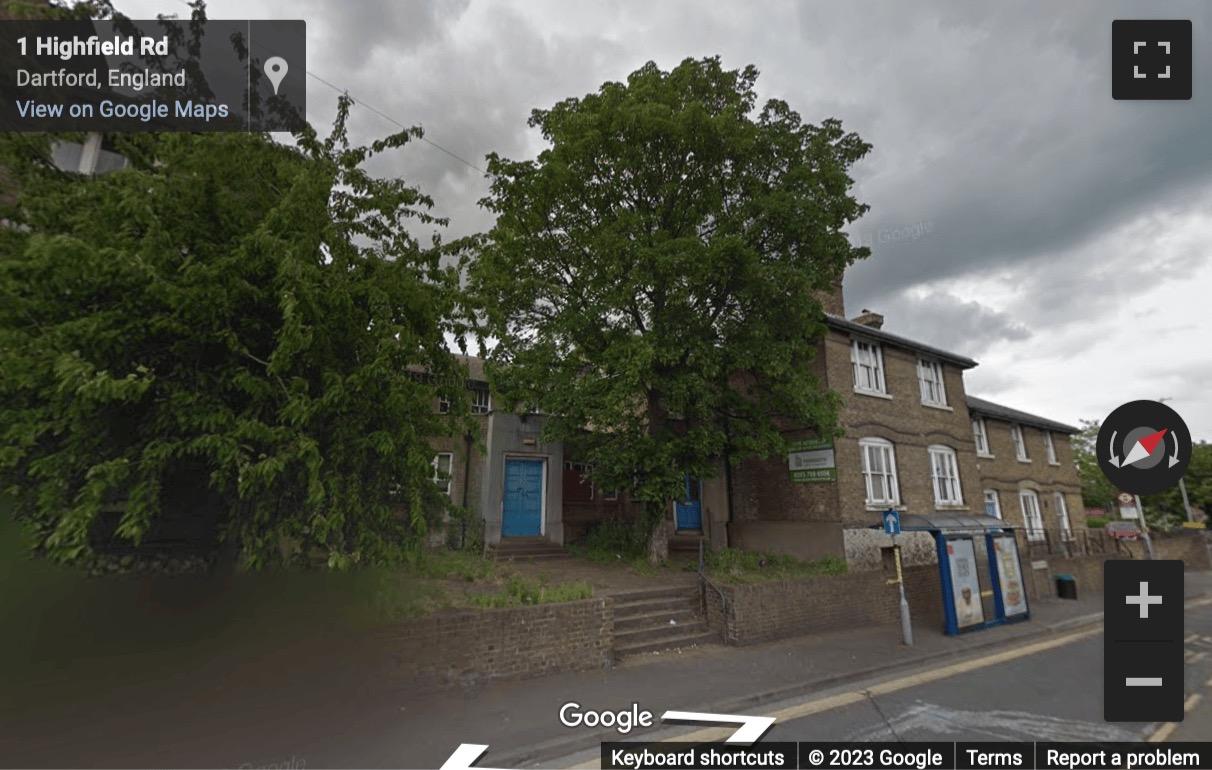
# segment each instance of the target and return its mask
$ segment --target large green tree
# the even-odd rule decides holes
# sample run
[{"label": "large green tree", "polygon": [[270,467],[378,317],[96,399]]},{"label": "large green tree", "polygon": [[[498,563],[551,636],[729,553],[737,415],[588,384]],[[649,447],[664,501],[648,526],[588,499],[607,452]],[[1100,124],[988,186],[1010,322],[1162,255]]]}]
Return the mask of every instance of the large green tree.
[{"label": "large green tree", "polygon": [[[829,435],[836,427],[836,401],[810,373],[818,341],[824,333],[823,313],[813,293],[828,289],[866,249],[853,247],[842,230],[868,209],[850,196],[850,169],[871,147],[833,119],[809,125],[783,101],[773,99],[758,107],[755,67],[726,71],[718,58],[685,61],[668,73],[650,62],[621,83],[605,83],[599,91],[533,112],[529,122],[551,145],[531,162],[488,156],[493,187],[483,204],[499,217],[470,267],[471,290],[478,298],[491,348],[489,369],[498,388],[516,404],[543,406],[546,438],[574,442],[600,485],[627,488],[646,503],[651,534],[659,536],[668,500],[680,497],[685,472],[708,477],[724,455],[736,459],[784,450],[784,428],[810,428]],[[661,557],[662,537],[652,537],[650,557]]]},{"label": "large green tree", "polygon": [[[440,246],[422,246],[408,234],[410,222],[441,225],[427,214],[431,199],[399,180],[373,178],[363,168],[364,160],[420,136],[414,128],[366,147],[351,146],[345,133],[350,101],[342,98],[333,132],[324,140],[308,128],[289,147],[258,134],[172,134],[117,137],[132,167],[93,178],[61,173],[48,161],[55,136],[23,134],[0,135],[0,158],[20,193],[2,214],[12,225],[0,234],[0,489],[11,493],[39,551],[66,562],[87,557],[102,509],[120,509],[117,535],[138,543],[166,510],[200,489],[174,480],[201,474],[201,489],[222,499],[221,538],[237,544],[253,567],[278,557],[283,541],[298,543],[300,553],[324,552],[332,566],[388,560],[404,542],[420,537],[438,501],[426,438],[457,429],[462,377],[447,350],[459,296],[457,272],[440,265]],[[453,417],[439,416],[433,406],[440,391],[457,407]],[[433,380],[409,376],[409,369],[427,368]]]}]

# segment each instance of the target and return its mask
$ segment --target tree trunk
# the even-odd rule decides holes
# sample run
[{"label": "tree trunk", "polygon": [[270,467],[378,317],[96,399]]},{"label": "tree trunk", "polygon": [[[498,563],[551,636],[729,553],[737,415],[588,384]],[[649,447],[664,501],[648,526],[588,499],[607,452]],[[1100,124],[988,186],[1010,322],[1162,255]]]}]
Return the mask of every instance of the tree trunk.
[{"label": "tree trunk", "polygon": [[649,503],[650,508],[649,515],[654,517],[656,521],[655,525],[650,529],[648,548],[648,562],[655,567],[668,559],[669,552],[668,531],[665,515],[665,505],[661,503]]}]

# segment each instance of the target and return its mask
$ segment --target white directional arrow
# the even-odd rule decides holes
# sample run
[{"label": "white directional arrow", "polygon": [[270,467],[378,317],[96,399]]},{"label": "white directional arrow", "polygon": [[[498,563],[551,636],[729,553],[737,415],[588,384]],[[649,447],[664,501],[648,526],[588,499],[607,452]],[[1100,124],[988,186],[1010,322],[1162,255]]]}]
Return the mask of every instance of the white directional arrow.
[{"label": "white directional arrow", "polygon": [[753,743],[760,739],[770,728],[777,719],[772,717],[741,715],[731,715],[689,712],[667,711],[662,717],[662,721],[670,720],[687,721],[738,723],[742,725],[736,732],[725,741],[729,743]]},{"label": "white directional arrow", "polygon": [[[461,744],[445,763],[441,766],[440,770],[468,770],[472,765],[487,749],[489,745],[469,744]],[[496,770],[489,768],[477,768],[474,770]]]},{"label": "white directional arrow", "polygon": [[[742,726],[724,742],[751,744],[759,740],[776,721],[775,717],[740,715],[732,715],[692,712],[666,711],[661,720],[734,723]],[[440,770],[500,770],[491,768],[472,767],[473,763],[487,750],[488,745],[476,744],[461,744],[441,767]]]},{"label": "white directional arrow", "polygon": [[1110,440],[1110,457],[1109,461],[1114,467],[1118,468],[1121,466],[1118,455],[1116,453],[1116,438],[1117,432],[1114,430]]},{"label": "white directional arrow", "polygon": [[1180,461],[1178,457],[1178,446],[1177,433],[1171,432],[1170,434],[1174,440],[1174,454],[1168,458],[1168,467],[1172,467]]}]

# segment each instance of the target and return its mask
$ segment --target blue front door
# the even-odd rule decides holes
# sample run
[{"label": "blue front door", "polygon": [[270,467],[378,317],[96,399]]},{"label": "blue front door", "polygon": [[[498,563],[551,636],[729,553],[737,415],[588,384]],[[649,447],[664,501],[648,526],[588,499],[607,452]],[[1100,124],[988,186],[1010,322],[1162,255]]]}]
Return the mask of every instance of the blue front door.
[{"label": "blue front door", "polygon": [[544,460],[505,458],[502,536],[541,536],[542,502]]},{"label": "blue front door", "polygon": [[687,474],[685,478],[685,496],[683,500],[675,502],[675,526],[678,531],[702,531],[702,523],[701,482],[696,478]]}]

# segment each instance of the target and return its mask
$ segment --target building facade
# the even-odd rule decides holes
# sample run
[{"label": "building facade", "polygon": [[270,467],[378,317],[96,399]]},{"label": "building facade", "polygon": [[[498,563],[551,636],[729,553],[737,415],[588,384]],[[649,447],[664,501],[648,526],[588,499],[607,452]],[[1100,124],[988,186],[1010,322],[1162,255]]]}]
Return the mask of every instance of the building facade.
[{"label": "building facade", "polygon": [[[667,523],[671,548],[728,547],[785,553],[806,559],[844,557],[852,570],[881,569],[889,556],[890,539],[879,529],[884,511],[894,508],[904,513],[992,515],[1023,531],[1032,543],[1051,548],[1074,542],[1084,528],[1078,477],[1069,440],[1076,428],[966,394],[963,374],[978,364],[969,358],[886,332],[881,315],[867,311],[847,321],[839,285],[823,302],[828,330],[808,371],[824,387],[840,394],[839,435],[826,445],[810,430],[785,430],[793,449],[789,455],[721,462],[710,479],[687,478],[685,499],[668,504]],[[479,360],[468,359],[472,395],[481,418],[482,436],[435,442],[435,479],[449,485],[453,500],[478,513],[484,524],[484,541],[490,546],[510,537],[538,537],[561,545],[580,540],[597,522],[634,517],[643,504],[631,501],[626,490],[597,490],[587,480],[589,470],[557,444],[541,444],[542,415],[495,412]],[[906,534],[898,541],[911,564],[935,560],[933,539],[923,533]]]}]

